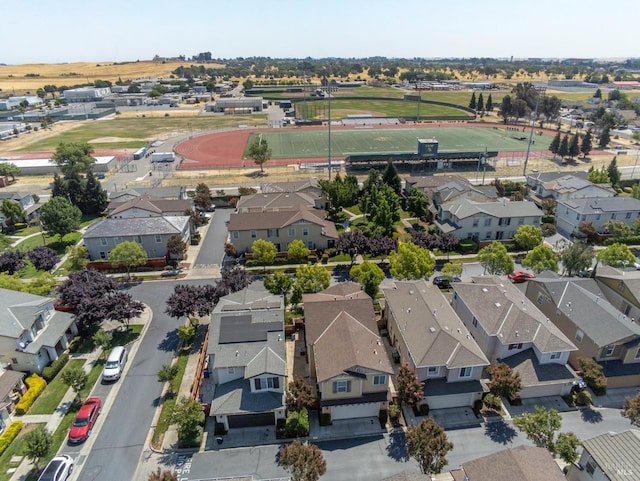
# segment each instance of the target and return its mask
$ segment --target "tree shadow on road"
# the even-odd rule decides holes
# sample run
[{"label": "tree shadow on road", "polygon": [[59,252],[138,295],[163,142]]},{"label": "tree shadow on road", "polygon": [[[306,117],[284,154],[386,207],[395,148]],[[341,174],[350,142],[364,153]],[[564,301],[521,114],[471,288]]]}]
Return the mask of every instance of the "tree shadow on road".
[{"label": "tree shadow on road", "polygon": [[174,330],[167,333],[164,339],[162,339],[158,345],[158,349],[162,351],[174,351],[178,348],[179,344],[179,339],[177,329]]},{"label": "tree shadow on road", "polygon": [[485,428],[485,435],[487,436],[494,442],[505,445],[511,443],[513,439],[517,436],[517,431],[511,426],[504,422],[504,420],[500,420],[498,421],[486,423]]},{"label": "tree shadow on road", "polygon": [[400,462],[406,462],[410,459],[406,447],[406,438],[405,434],[402,429],[394,429],[390,435],[389,440],[389,444],[386,449],[387,451],[387,455],[394,460]]},{"label": "tree shadow on road", "polygon": [[598,411],[596,411],[590,407],[586,407],[581,409],[581,416],[582,420],[588,423],[594,424],[602,422],[603,418],[602,414]]}]

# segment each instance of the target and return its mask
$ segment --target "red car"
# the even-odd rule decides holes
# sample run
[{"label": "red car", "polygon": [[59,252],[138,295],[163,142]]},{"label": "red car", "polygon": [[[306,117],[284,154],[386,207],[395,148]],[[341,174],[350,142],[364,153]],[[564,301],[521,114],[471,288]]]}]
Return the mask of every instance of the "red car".
[{"label": "red car", "polygon": [[73,423],[69,433],[69,442],[73,444],[83,442],[88,438],[92,428],[101,410],[101,399],[94,397],[87,399],[81,407]]},{"label": "red car", "polygon": [[55,310],[63,312],[74,312],[76,308],[72,306],[68,306],[62,303],[61,299],[56,299],[53,305]]},{"label": "red car", "polygon": [[517,283],[521,283],[526,281],[535,277],[533,274],[525,272],[520,271],[516,271],[509,274],[508,277],[512,282]]}]

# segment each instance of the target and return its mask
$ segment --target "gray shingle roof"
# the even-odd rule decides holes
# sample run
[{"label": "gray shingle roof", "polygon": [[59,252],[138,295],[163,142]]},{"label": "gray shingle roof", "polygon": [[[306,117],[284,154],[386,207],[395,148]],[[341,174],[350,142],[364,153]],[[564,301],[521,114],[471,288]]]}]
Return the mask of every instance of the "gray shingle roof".
[{"label": "gray shingle roof", "polygon": [[631,479],[637,479],[637,476],[640,471],[640,430],[633,429],[618,433],[607,433],[582,441],[583,448],[588,452],[611,481],[628,481]]},{"label": "gray shingle roof", "polygon": [[609,197],[605,198],[597,198],[575,199],[564,201],[559,201],[557,209],[560,209],[562,205],[575,211],[579,214],[586,215],[601,213],[630,212],[635,212],[640,211],[640,200],[629,197]]},{"label": "gray shingle roof", "polygon": [[445,203],[441,206],[443,211],[450,212],[459,219],[463,219],[480,213],[499,218],[509,218],[518,216],[522,217],[539,216],[543,214],[539,207],[534,202],[524,201],[510,201],[506,200],[493,202],[474,202],[467,199],[462,199],[458,202]]},{"label": "gray shingle roof", "polygon": [[505,363],[520,375],[524,387],[533,386],[543,384],[552,384],[572,382],[576,379],[575,373],[569,369],[566,365],[554,363],[549,363],[541,364],[532,349],[527,349],[500,360]]},{"label": "gray shingle roof", "polygon": [[[418,281],[396,282],[396,288],[383,289],[387,305],[397,325],[397,331],[403,337],[413,361],[417,367],[436,366],[445,366],[450,369],[473,366],[485,366],[490,363],[439,289],[423,280]],[[387,321],[393,322],[392,318]]]},{"label": "gray shingle roof", "polygon": [[173,199],[167,199],[155,197],[148,195],[143,195],[124,202],[114,201],[110,202],[107,209],[112,217],[133,208],[139,209],[159,214],[166,212],[179,212],[183,213],[192,208],[191,200]]},{"label": "gray shingle roof", "polygon": [[543,448],[528,446],[520,446],[515,448],[507,449],[494,454],[479,458],[462,464],[462,468],[470,481],[552,481],[565,481],[564,475],[550,453]]},{"label": "gray shingle roof", "polygon": [[278,192],[298,192],[307,188],[318,189],[320,188],[317,178],[313,177],[308,179],[297,181],[286,182],[264,183],[261,184],[261,191],[265,193]]},{"label": "gray shingle roof", "polygon": [[270,391],[260,392],[251,392],[250,380],[239,379],[215,387],[214,399],[211,404],[210,415],[231,415],[260,413],[272,411],[283,407],[283,393]]},{"label": "gray shingle roof", "polygon": [[120,236],[118,237],[143,235],[168,234],[180,235],[190,220],[188,216],[168,216],[164,217],[159,216],[155,217],[131,218],[110,218],[104,219],[92,225],[82,236],[84,239]]},{"label": "gray shingle roof", "polygon": [[[266,346],[251,360],[250,360],[245,369],[244,378],[247,379],[263,374],[270,374],[282,376],[286,376],[286,363],[283,357],[276,353],[272,348]],[[283,345],[284,341],[281,342]]]},{"label": "gray shingle roof", "polygon": [[228,231],[236,231],[259,230],[281,228],[289,226],[295,223],[303,221],[322,226],[325,236],[337,239],[338,235],[334,223],[325,219],[326,211],[305,207],[298,207],[300,208],[275,211],[239,213],[231,213],[230,220],[228,226]]},{"label": "gray shingle roof", "polygon": [[236,207],[238,212],[256,212],[261,210],[266,211],[289,209],[294,209],[299,207],[314,207],[317,197],[307,193],[302,192],[284,193],[267,193],[242,196],[238,202]]},{"label": "gray shingle roof", "polygon": [[[527,177],[528,181],[530,179],[535,180],[537,184],[544,183],[558,179],[563,177],[567,175],[566,172],[555,171],[557,172],[542,172],[534,174],[528,174]],[[571,173],[572,176],[580,178],[587,179],[589,173],[585,171],[577,171]]]},{"label": "gray shingle roof", "polygon": [[5,289],[0,289],[0,336],[8,337],[16,340],[26,329],[30,328],[35,319],[38,314],[46,309],[46,305],[52,302],[51,299],[31,294]]}]

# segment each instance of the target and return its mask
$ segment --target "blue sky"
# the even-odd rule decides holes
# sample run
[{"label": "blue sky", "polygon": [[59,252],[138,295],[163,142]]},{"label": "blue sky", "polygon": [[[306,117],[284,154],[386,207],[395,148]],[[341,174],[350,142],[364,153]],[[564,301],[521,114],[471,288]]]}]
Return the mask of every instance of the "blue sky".
[{"label": "blue sky", "polygon": [[555,58],[578,57],[614,58],[640,56],[640,34],[637,28],[638,0],[619,0],[611,4],[600,1],[541,0],[525,2],[518,0],[341,0],[307,1],[303,0],[100,0],[4,0],[2,10],[4,19],[0,44],[0,64],[147,60],[157,54],[161,56],[193,55],[210,50],[215,59],[256,56],[305,58],[383,56],[388,57],[536,57]]}]

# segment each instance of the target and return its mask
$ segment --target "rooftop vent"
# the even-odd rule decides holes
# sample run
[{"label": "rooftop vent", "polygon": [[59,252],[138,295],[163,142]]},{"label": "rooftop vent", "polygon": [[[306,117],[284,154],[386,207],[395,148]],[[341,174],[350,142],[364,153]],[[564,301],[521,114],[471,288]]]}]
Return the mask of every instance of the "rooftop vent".
[{"label": "rooftop vent", "polygon": [[487,293],[488,291],[488,289],[484,287],[482,288],[482,292]]},{"label": "rooftop vent", "polygon": [[496,302],[495,305],[498,309],[499,308],[501,307],[501,304],[498,302]]},{"label": "rooftop vent", "polygon": [[435,327],[431,326],[429,329],[429,330],[431,333],[435,333],[436,331]]}]

